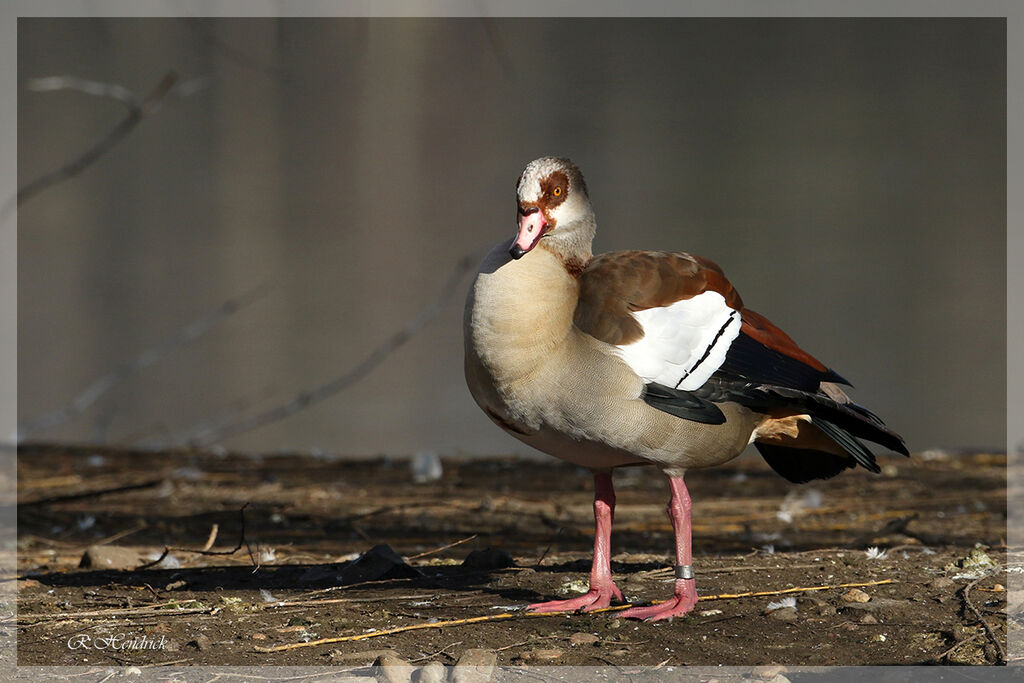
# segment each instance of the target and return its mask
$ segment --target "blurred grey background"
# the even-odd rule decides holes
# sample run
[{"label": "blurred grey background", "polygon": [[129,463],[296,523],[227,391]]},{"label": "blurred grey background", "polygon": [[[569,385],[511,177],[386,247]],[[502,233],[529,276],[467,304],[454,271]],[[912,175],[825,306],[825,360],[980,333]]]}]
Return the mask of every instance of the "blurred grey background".
[{"label": "blurred grey background", "polygon": [[[775,19],[379,19],[20,19],[18,25],[18,186],[79,157],[125,117],[123,103],[74,91],[36,92],[31,79],[61,75],[123,85],[143,97],[172,69],[185,85],[92,167],[24,202],[18,214],[18,393],[20,422],[61,407],[96,380],[257,286],[264,295],[115,386],[80,415],[30,435],[31,439],[156,445],[275,406],[343,374],[430,305],[460,259],[512,236],[514,184],[524,163],[543,154],[569,155],[584,169],[598,218],[597,251],[637,248],[690,251],[718,261],[751,308],[771,318],[807,350],[853,381],[855,399],[880,413],[915,449],[1004,447],[1006,431],[1006,23],[1001,19],[849,20]],[[440,314],[359,383],[290,417],[221,442],[228,448],[261,451],[318,449],[335,454],[403,454],[431,448],[442,454],[526,453],[529,449],[501,433],[472,403],[462,378],[461,315],[468,276]]]}]

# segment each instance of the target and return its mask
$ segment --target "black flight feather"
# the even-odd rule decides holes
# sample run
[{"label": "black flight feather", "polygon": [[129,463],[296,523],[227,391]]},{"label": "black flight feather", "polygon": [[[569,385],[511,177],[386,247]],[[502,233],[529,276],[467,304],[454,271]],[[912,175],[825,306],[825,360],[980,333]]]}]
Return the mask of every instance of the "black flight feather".
[{"label": "black flight feather", "polygon": [[[826,421],[852,438],[862,438],[904,455],[910,455],[902,438],[887,428],[877,416],[857,404],[837,402],[822,393],[812,392],[780,386],[744,382],[713,375],[703,386],[693,392],[697,397],[717,403],[731,401],[741,404],[757,412],[770,413],[782,410],[808,414],[817,419]],[[857,450],[856,446],[841,443],[832,433],[827,434],[847,450]]]},{"label": "black flight feather", "polygon": [[881,471],[872,452],[852,435],[845,430],[828,421],[812,415],[811,420],[812,424],[818,428],[838,444],[862,466],[872,472],[877,473]]},{"label": "black flight feather", "polygon": [[673,388],[656,383],[650,383],[645,386],[643,400],[650,406],[677,417],[701,423],[715,425],[722,424],[727,420],[721,410],[713,403],[690,392]]}]

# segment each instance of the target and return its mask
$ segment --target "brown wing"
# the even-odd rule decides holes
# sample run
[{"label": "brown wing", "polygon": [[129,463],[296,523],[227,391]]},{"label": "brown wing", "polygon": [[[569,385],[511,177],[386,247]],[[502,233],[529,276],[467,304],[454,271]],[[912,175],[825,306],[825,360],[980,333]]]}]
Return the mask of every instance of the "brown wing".
[{"label": "brown wing", "polygon": [[623,251],[603,254],[594,258],[580,276],[580,295],[574,318],[577,327],[598,339],[614,345],[628,344],[643,337],[643,330],[630,313],[668,305],[711,290],[721,293],[729,306],[737,310],[742,310],[742,301],[719,267],[706,259],[700,259],[684,253],[637,251]]},{"label": "brown wing", "polygon": [[827,369],[822,363],[803,350],[787,335],[763,316],[745,307],[739,294],[716,263],[708,259],[679,252],[622,251],[603,254],[594,258],[580,276],[580,296],[574,319],[580,329],[605,342],[616,345],[632,343],[644,335],[641,328],[630,312],[672,304],[710,290],[721,294],[730,308],[740,311],[742,319],[742,333],[763,345],[822,372]]}]

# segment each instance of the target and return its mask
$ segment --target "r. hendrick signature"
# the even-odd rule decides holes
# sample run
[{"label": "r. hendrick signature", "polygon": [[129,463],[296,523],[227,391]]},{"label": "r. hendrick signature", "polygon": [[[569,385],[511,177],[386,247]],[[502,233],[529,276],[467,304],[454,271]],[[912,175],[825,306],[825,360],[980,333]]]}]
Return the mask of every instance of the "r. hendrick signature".
[{"label": "r. hendrick signature", "polygon": [[72,650],[84,649],[101,650],[162,650],[167,646],[166,636],[152,637],[146,635],[136,636],[128,636],[124,634],[117,634],[106,636],[92,636],[88,634],[75,634],[68,639],[67,647]]}]

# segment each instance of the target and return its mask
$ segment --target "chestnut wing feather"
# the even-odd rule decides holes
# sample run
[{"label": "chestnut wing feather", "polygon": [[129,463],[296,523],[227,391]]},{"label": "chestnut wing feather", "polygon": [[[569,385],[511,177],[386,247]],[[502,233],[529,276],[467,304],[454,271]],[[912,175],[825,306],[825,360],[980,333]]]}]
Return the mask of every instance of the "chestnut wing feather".
[{"label": "chestnut wing feather", "polygon": [[[702,354],[716,346],[719,353],[703,371],[747,381],[815,391],[821,381],[848,383],[801,348],[786,334],[764,317],[744,307],[742,299],[719,266],[708,259],[683,253],[626,251],[604,254],[595,258],[580,275],[580,296],[574,319],[577,327],[598,339],[627,350],[650,333],[663,339],[661,345],[650,339],[645,343],[647,357],[637,364],[627,359],[641,375],[678,389],[678,385],[650,368],[660,363],[685,365],[688,352],[699,361]],[[682,326],[707,325],[707,334],[688,334],[682,329],[681,343],[692,343],[696,348],[671,350],[673,330],[664,329],[674,323]],[[720,306],[718,315],[699,315],[694,299],[710,292],[720,296],[702,303],[706,306]],[[731,333],[726,315],[734,310],[740,319],[739,334]],[[674,316],[668,310],[679,303],[679,315]]]}]

